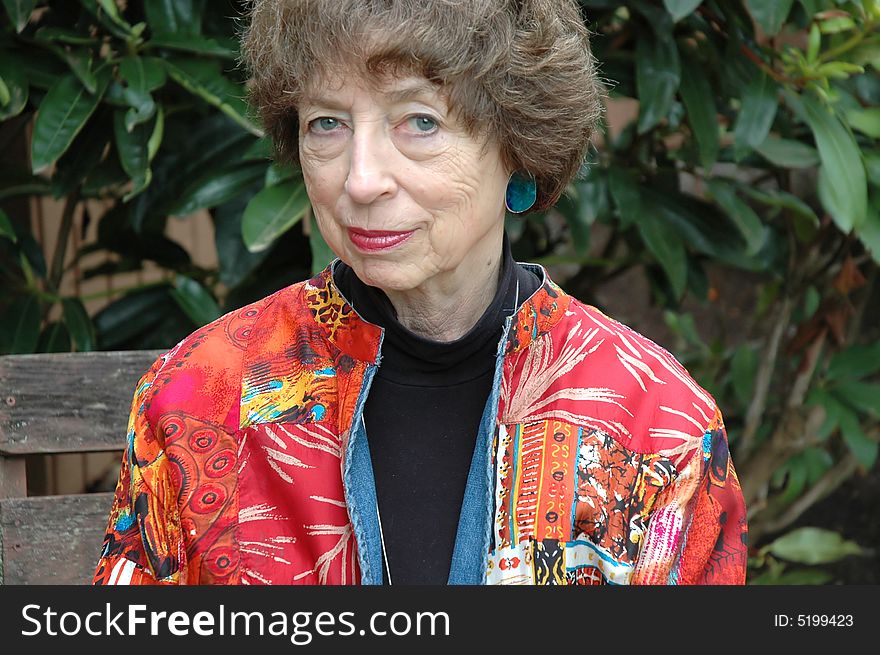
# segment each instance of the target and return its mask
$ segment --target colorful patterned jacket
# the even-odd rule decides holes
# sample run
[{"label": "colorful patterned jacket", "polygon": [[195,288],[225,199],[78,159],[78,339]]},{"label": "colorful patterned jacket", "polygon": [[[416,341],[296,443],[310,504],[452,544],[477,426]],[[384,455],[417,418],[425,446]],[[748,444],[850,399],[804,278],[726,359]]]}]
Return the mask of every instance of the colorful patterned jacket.
[{"label": "colorful patterned jacket", "polygon": [[[276,584],[382,584],[382,559],[373,478],[362,413],[379,362],[383,330],[362,320],[335,288],[330,267],[313,279],[290,286],[199,329],[155,362],[136,387],[120,476],[94,583],[99,584],[207,583]],[[449,584],[742,584],[745,580],[747,530],[744,503],[719,412],[712,398],[698,386],[670,354],[646,338],[563,293],[540,267],[531,267],[544,283],[506,322],[498,350],[493,388],[483,417],[468,478],[449,578]],[[431,525],[413,526],[413,548],[418,548],[419,533]]]}]

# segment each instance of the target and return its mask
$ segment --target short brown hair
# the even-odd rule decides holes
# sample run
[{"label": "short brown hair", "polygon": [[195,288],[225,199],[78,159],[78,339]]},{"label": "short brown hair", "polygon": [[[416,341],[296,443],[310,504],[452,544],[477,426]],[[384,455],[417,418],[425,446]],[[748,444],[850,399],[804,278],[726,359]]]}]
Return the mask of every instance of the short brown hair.
[{"label": "short brown hair", "polygon": [[252,0],[242,43],[243,58],[252,75],[249,96],[275,146],[278,160],[298,164],[298,105],[306,84],[334,69],[356,66],[369,77],[377,78],[403,69],[419,74],[443,88],[450,105],[472,135],[484,135],[498,142],[504,162],[512,170],[528,170],[538,181],[538,198],[533,210],[545,210],[558,199],[583,162],[590,138],[601,113],[601,89],[588,40],[588,33],[575,0]]}]

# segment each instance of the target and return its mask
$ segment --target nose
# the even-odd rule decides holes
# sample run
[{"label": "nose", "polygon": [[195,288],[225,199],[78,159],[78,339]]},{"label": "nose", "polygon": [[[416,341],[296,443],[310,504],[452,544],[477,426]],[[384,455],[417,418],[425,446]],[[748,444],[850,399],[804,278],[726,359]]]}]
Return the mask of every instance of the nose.
[{"label": "nose", "polygon": [[392,156],[389,149],[391,145],[387,136],[380,125],[374,124],[354,131],[351,142],[351,151],[348,175],[345,184],[345,190],[354,202],[360,204],[369,204],[385,197],[392,197],[396,190],[396,183],[391,166]]}]

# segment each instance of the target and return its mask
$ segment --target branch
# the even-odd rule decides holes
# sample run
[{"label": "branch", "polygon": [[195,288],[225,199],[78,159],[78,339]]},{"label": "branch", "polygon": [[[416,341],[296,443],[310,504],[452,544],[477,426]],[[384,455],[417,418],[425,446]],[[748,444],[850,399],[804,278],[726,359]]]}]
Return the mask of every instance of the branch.
[{"label": "branch", "polygon": [[754,515],[765,508],[770,481],[777,468],[785,462],[792,454],[803,451],[811,442],[811,436],[818,430],[821,420],[817,421],[817,413],[815,409],[805,416],[803,402],[826,339],[827,329],[823,329],[806,350],[803,361],[792,385],[784,411],[771,437],[757,455],[745,461],[745,474],[741,483],[742,489],[747,505],[757,502],[750,510],[750,515]]},{"label": "branch", "polygon": [[807,509],[826,497],[852,476],[858,468],[858,462],[850,452],[835,466],[827,471],[809,490],[788,507],[786,511],[777,518],[764,524],[757,526],[757,536],[752,530],[750,535],[756,543],[761,534],[780,531],[794,523]]},{"label": "branch", "polygon": [[756,377],[755,387],[747,413],[742,437],[739,443],[738,456],[744,460],[749,456],[753,448],[756,434],[764,415],[769,387],[775,367],[782,338],[789,324],[793,304],[790,297],[786,295],[780,307],[774,327],[769,339],[759,368]]},{"label": "branch", "polygon": [[741,48],[742,53],[759,68],[779,83],[784,84],[797,84],[797,81],[789,78],[777,72],[771,67],[758,55],[746,45],[742,43]]},{"label": "branch", "polygon": [[49,290],[56,293],[59,289],[64,270],[64,263],[69,237],[71,231],[75,210],[79,200],[79,195],[76,190],[67,197],[63,212],[55,246],[50,273],[48,280]]}]

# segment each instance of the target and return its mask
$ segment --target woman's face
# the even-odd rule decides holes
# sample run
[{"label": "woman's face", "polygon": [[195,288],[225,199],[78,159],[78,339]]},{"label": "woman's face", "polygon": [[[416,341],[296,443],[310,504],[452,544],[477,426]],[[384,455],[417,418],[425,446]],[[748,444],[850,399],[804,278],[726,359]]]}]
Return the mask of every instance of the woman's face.
[{"label": "woman's face", "polygon": [[499,149],[493,142],[485,144],[469,135],[447,106],[437,88],[421,77],[393,77],[380,91],[353,77],[339,77],[311,91],[299,106],[300,159],[306,187],[321,233],[334,252],[367,284],[389,291],[453,291],[499,261],[504,215],[504,193],[509,173],[502,164]]}]

